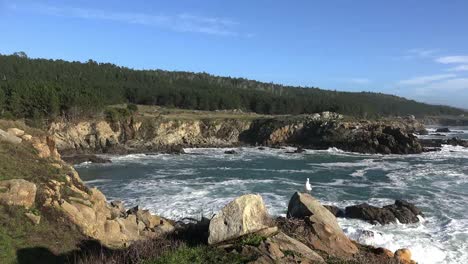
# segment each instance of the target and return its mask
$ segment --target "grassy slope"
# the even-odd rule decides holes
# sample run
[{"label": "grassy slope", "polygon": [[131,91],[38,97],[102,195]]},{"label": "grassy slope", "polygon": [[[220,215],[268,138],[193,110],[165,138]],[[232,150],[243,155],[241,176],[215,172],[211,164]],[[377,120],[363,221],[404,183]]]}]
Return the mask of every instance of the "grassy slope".
[{"label": "grassy slope", "polygon": [[[31,209],[27,210],[21,207],[4,206],[0,204],[0,263],[30,263],[29,261],[41,259],[48,262],[56,259],[54,254],[58,255],[67,252],[76,248],[76,243],[82,239],[82,235],[52,210],[46,210],[42,209],[36,204]],[[17,179],[24,179],[36,183],[38,189],[43,188],[43,184],[49,179],[64,180],[66,170],[53,167],[49,161],[37,157],[34,150],[31,145],[26,143],[15,145],[3,142],[0,142],[0,180]],[[29,219],[23,214],[28,211],[41,216],[41,221],[39,225],[33,225]],[[37,203],[38,197],[35,198]]]}]

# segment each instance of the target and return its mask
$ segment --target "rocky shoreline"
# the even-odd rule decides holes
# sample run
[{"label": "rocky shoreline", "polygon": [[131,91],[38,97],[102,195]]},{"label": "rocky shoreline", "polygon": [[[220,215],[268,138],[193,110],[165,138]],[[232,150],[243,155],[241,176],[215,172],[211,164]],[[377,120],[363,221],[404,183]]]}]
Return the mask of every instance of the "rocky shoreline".
[{"label": "rocky shoreline", "polygon": [[[119,252],[140,241],[159,241],[175,235],[183,243],[187,243],[191,239],[197,239],[198,243],[232,256],[237,256],[245,261],[238,263],[334,263],[341,261],[355,261],[352,263],[415,263],[411,258],[411,252],[407,249],[398,250],[393,253],[386,249],[361,245],[347,237],[340,228],[333,213],[336,208],[325,207],[316,199],[308,194],[296,192],[289,202],[287,218],[275,218],[269,215],[261,196],[252,194],[244,195],[233,200],[210,219],[203,219],[192,224],[166,219],[136,207],[126,210],[122,202],[108,202],[105,196],[97,189],[87,187],[72,166],[63,161],[57,150],[54,138],[50,136],[32,136],[21,130],[11,127],[8,131],[0,130],[0,144],[23,149],[25,154],[32,154],[53,173],[40,178],[0,180],[0,207],[5,206],[11,210],[21,210],[32,229],[54,222],[56,226],[65,225],[79,233],[76,243],[84,239],[91,239],[98,242],[102,247],[115,249],[111,252]],[[398,220],[403,223],[417,222],[422,212],[414,206],[404,201],[396,201],[395,204],[379,208],[366,205],[359,205],[346,208],[343,216],[362,219],[374,223],[387,224]],[[89,249],[84,248],[73,253],[75,258]],[[191,233],[194,224],[198,233],[195,237]],[[107,258],[101,252],[99,258]],[[24,157],[14,157],[21,161]],[[68,236],[59,232],[59,236]]]}]

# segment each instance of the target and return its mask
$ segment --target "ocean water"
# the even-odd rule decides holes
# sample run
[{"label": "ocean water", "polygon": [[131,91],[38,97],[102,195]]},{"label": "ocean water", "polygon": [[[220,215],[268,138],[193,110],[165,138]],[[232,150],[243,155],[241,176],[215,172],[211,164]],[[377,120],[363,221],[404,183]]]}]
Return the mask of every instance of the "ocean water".
[{"label": "ocean water", "polygon": [[[413,155],[374,155],[343,152],[337,149],[321,150],[309,150],[300,154],[287,154],[288,149],[276,149],[238,148],[235,155],[224,154],[225,149],[185,149],[188,154],[180,155],[170,154],[111,156],[112,164],[82,164],[75,167],[88,185],[98,187],[111,200],[124,200],[127,206],[139,205],[157,214],[174,219],[190,217],[210,216],[236,197],[248,193],[261,193],[271,215],[285,215],[289,199],[295,191],[302,191],[306,178],[310,178],[313,188],[312,193],[324,204],[331,204],[343,207],[364,202],[379,206],[393,203],[395,199],[405,199],[414,203],[422,209],[426,216],[419,224],[408,224],[372,225],[359,220],[338,219],[347,236],[366,244],[385,247],[393,251],[405,247],[411,249],[414,259],[420,263],[468,263],[468,148],[444,146],[442,151]],[[372,231],[374,235],[370,236],[363,230]]]},{"label": "ocean water", "polygon": [[[449,139],[455,137],[457,137],[464,140],[468,140],[468,127],[459,126],[457,127],[449,127],[450,131],[450,132],[443,133],[437,132],[435,131],[439,128],[443,128],[440,126],[429,126],[428,125],[427,130],[429,133],[429,135],[421,136],[421,138],[434,139]],[[436,135],[436,134],[440,134],[441,135]]]}]

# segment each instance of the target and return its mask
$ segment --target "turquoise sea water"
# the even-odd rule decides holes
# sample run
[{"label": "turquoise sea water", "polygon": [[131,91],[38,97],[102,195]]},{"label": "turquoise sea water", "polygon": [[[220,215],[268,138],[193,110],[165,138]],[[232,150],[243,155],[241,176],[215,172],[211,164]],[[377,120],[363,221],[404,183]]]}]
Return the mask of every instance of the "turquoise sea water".
[{"label": "turquoise sea water", "polygon": [[[396,223],[385,226],[374,226],[359,220],[339,219],[340,225],[350,237],[363,243],[386,247],[392,250],[408,246],[412,251],[414,259],[422,263],[468,263],[468,148],[445,146],[442,151],[415,155],[369,155],[349,153],[334,149],[319,151],[310,149],[301,154],[288,154],[286,149],[272,149],[242,148],[236,149],[237,154],[224,154],[225,149],[185,149],[188,154],[180,155],[163,154],[149,155],[139,154],[123,156],[110,156],[113,164],[83,164],[76,167],[87,185],[98,187],[110,199],[124,200],[127,206],[138,205],[149,209],[154,213],[174,219],[190,217],[210,216],[235,197],[248,193],[258,193],[262,195],[271,215],[285,215],[289,199],[295,191],[302,191],[306,178],[310,178],[313,188],[312,193],[325,204],[333,204],[341,207],[364,202],[380,206],[393,203],[395,199],[406,199],[418,205],[426,215],[421,223],[406,225]],[[364,230],[373,231],[374,236],[369,236]]]}]

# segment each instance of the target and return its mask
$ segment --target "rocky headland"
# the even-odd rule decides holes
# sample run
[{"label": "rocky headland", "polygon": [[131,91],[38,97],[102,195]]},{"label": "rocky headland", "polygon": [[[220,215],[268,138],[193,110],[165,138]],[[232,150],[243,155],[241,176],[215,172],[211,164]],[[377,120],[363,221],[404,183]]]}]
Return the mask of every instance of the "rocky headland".
[{"label": "rocky headland", "polygon": [[426,130],[424,126],[412,117],[373,121],[365,120],[351,120],[333,112],[325,112],[312,115],[290,116],[273,116],[221,118],[205,118],[201,117],[188,119],[165,118],[161,116],[153,117],[143,117],[135,116],[122,120],[110,122],[104,119],[100,120],[86,120],[72,123],[68,122],[55,122],[49,125],[49,134],[53,136],[60,152],[66,155],[72,154],[115,153],[120,154],[137,152],[141,153],[160,152],[181,152],[183,147],[214,147],[259,146],[279,147],[284,146],[295,146],[300,148],[323,149],[334,147],[347,151],[366,153],[399,154],[407,154],[420,153],[424,150],[414,133],[422,133]]}]

